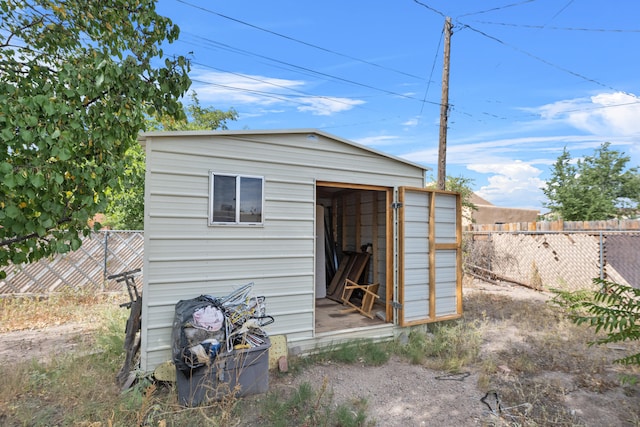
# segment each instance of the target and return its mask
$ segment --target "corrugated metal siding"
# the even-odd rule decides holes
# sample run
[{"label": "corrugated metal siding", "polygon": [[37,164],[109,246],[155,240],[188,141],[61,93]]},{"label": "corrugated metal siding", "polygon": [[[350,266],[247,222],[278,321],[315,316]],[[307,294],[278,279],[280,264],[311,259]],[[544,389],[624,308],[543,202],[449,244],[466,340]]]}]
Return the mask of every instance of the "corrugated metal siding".
[{"label": "corrugated metal siding", "polygon": [[457,199],[455,195],[436,193],[435,196],[435,238],[436,243],[456,243],[456,223],[457,214],[456,209]]},{"label": "corrugated metal siding", "polygon": [[[457,310],[457,283],[459,266],[457,264],[457,250],[437,249],[435,255],[435,284],[436,306],[435,313],[436,317],[447,315],[456,314]],[[457,196],[449,194],[435,193],[435,243],[439,244],[456,243],[457,205]]]},{"label": "corrugated metal siding", "polygon": [[455,250],[437,250],[435,256],[436,280],[435,287],[436,309],[436,317],[454,314],[457,312],[457,295],[456,291],[457,287],[457,259]]},{"label": "corrugated metal siding", "polygon": [[421,192],[412,192],[406,191],[404,201],[404,246],[403,250],[404,256],[404,296],[403,305],[404,321],[409,322],[421,320],[429,317],[429,253],[428,240],[424,237],[429,235],[429,194]]},{"label": "corrugated metal siding", "polygon": [[[313,338],[314,290],[314,250],[315,180],[385,186],[422,185],[424,171],[416,166],[397,161],[321,135],[307,140],[306,135],[292,134],[240,135],[223,133],[219,135],[176,135],[151,136],[146,140],[147,156],[145,238],[145,295],[143,311],[141,368],[148,371],[170,358],[170,336],[175,304],[179,300],[206,294],[224,296],[237,287],[250,282],[255,282],[254,294],[266,296],[268,311],[277,321],[267,329],[271,334],[286,334],[290,340]],[[209,171],[265,177],[264,226],[207,226],[209,194]]]}]

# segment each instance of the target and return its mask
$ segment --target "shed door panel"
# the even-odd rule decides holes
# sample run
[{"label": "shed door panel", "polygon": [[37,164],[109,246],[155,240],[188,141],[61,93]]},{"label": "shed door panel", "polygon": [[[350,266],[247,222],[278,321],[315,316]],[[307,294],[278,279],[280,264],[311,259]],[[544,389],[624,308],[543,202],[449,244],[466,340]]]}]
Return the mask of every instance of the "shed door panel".
[{"label": "shed door panel", "polygon": [[461,238],[458,227],[461,216],[459,209],[459,195],[447,193],[434,193],[434,228],[433,233],[435,237],[433,244],[434,258],[434,274],[433,279],[435,290],[435,317],[438,318],[450,316],[461,315],[462,306],[461,301]]},{"label": "shed door panel", "polygon": [[399,302],[402,307],[399,314],[399,322],[402,327],[429,322],[441,319],[458,317],[462,314],[461,293],[461,264],[460,197],[457,193],[441,192],[432,190],[400,188],[399,199],[401,206],[398,216],[399,232],[399,253],[398,257],[399,273]]},{"label": "shed door panel", "polygon": [[431,193],[420,190],[411,190],[400,188],[399,199],[402,205],[399,214],[399,294],[401,307],[399,321],[401,326],[424,323],[430,320],[430,298],[429,279],[430,275],[429,266],[429,230]]}]

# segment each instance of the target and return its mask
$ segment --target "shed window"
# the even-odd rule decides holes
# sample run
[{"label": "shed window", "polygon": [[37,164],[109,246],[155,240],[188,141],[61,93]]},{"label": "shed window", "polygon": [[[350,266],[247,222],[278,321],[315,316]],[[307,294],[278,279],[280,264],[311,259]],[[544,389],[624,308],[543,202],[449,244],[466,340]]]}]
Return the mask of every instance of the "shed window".
[{"label": "shed window", "polygon": [[210,186],[211,192],[210,196],[209,219],[209,224],[263,224],[263,177],[222,174],[210,172]]}]

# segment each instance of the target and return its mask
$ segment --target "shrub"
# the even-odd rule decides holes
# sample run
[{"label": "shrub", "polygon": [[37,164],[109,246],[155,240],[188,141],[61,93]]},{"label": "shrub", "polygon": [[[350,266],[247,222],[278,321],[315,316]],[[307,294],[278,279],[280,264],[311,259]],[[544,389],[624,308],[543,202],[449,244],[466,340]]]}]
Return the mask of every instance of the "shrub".
[{"label": "shrub", "polygon": [[[627,341],[640,341],[640,289],[600,279],[594,279],[594,283],[600,286],[601,290],[592,292],[580,294],[556,291],[555,302],[566,307],[570,310],[571,320],[578,325],[585,324],[595,328],[596,333],[602,331],[606,333],[605,337],[594,340],[588,345],[616,343]],[[614,360],[618,363],[626,365],[640,365],[640,352]]]}]

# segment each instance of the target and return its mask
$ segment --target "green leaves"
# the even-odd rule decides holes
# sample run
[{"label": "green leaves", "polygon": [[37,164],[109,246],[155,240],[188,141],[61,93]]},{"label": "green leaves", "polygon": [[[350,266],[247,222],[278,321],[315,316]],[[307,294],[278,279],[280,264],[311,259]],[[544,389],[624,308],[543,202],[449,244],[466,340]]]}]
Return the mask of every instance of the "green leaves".
[{"label": "green leaves", "polygon": [[[68,0],[62,3],[34,0],[0,1],[0,41],[21,40],[19,44],[0,48],[0,193],[0,265],[32,261],[52,253],[77,249],[81,243],[77,236],[90,230],[88,222],[96,213],[104,211],[107,199],[106,191],[124,175],[126,150],[137,145],[136,136],[145,126],[145,112],[150,105],[161,114],[177,113],[181,117],[182,108],[179,99],[189,88],[189,63],[180,57],[158,62],[160,46],[177,35],[177,30],[168,19],[157,14],[154,0],[138,0],[133,8],[130,1],[89,2],[85,0]],[[164,63],[158,69],[149,64]]]},{"label": "green leaves", "polygon": [[629,157],[620,152],[609,149],[611,143],[604,143],[595,151],[593,156],[588,156],[574,163],[566,147],[554,165],[551,178],[547,182],[547,186],[543,190],[549,201],[544,205],[561,218],[567,221],[582,221],[605,220],[624,216],[636,210],[640,201],[640,177],[637,167],[627,168]]},{"label": "green leaves", "polygon": [[[571,293],[556,291],[556,297],[554,301],[571,309],[571,319],[577,324],[587,324],[595,329],[596,333],[602,331],[606,333],[605,337],[589,343],[591,345],[640,340],[640,289],[600,279],[594,279],[594,283],[600,286],[600,290],[589,294],[582,294],[577,298]],[[615,363],[640,365],[640,353],[618,359]]]},{"label": "green leaves", "polygon": [[45,180],[43,174],[39,172],[35,173],[37,174],[31,175],[30,180],[31,185],[36,188],[38,189],[44,186],[45,182]]},{"label": "green leaves", "polygon": [[[134,230],[144,228],[144,186],[145,164],[144,153],[140,146],[136,145],[127,150],[127,166],[123,175],[119,177],[117,185],[111,185],[111,190],[108,195],[109,203],[106,211],[109,225],[114,228]],[[210,107],[206,108],[201,106],[195,92],[191,92],[190,96],[192,101],[180,117],[163,115],[159,118],[153,115],[157,112],[152,106],[148,112],[152,117],[147,122],[147,130],[202,130],[227,129],[227,121],[236,119],[238,113],[234,110],[222,111]]]}]

